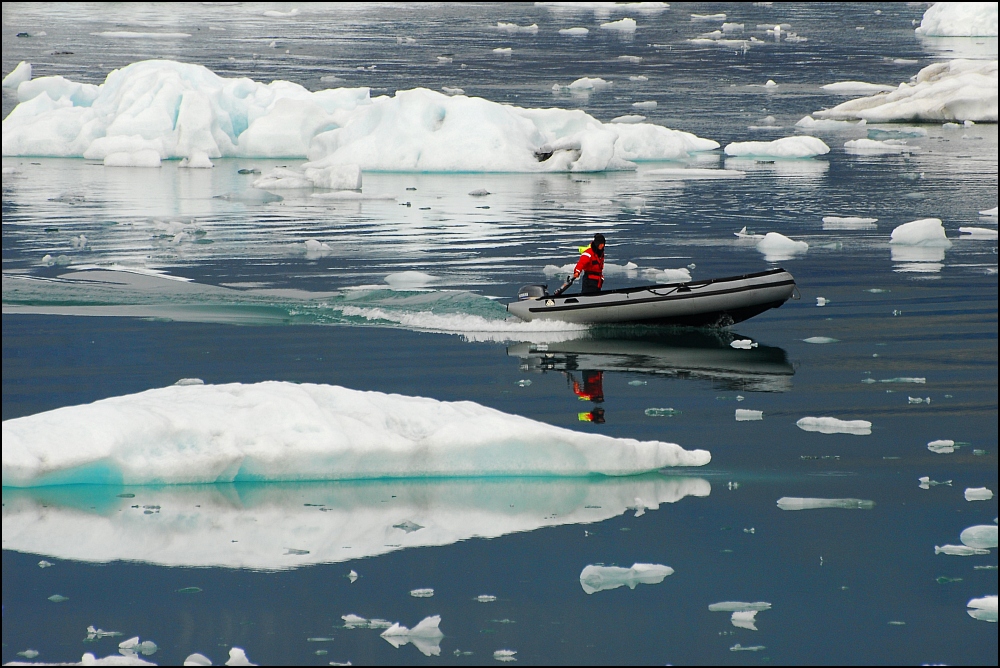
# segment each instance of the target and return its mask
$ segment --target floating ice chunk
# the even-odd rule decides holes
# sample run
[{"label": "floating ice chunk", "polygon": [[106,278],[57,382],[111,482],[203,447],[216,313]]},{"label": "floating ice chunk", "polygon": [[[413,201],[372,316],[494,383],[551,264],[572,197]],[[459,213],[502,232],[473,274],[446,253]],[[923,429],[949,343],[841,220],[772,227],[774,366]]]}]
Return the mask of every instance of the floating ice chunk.
[{"label": "floating ice chunk", "polygon": [[179,167],[200,169],[198,168],[212,168],[214,165],[205,151],[196,150],[192,152],[190,156],[185,158],[180,162]]},{"label": "floating ice chunk", "polygon": [[633,114],[626,114],[628,115],[619,116],[614,118],[609,122],[613,123],[617,123],[630,124],[641,123],[645,121],[646,117],[641,115]]},{"label": "floating ice chunk", "polygon": [[646,277],[661,283],[687,282],[691,280],[690,270],[686,268],[670,269],[659,269],[652,268],[642,270],[642,275]]},{"label": "floating ice chunk", "polygon": [[140,654],[147,656],[154,654],[158,649],[157,645],[152,641],[148,640],[140,642],[139,636],[136,636],[119,643],[119,652],[126,656],[134,656]]},{"label": "floating ice chunk", "polygon": [[185,658],[182,665],[185,666],[211,666],[212,664],[211,660],[207,657],[199,653],[192,653]]},{"label": "floating ice chunk", "polygon": [[994,229],[975,227],[960,227],[958,232],[968,235],[960,238],[963,239],[971,239],[994,240],[998,240],[998,231]]},{"label": "floating ice chunk", "polygon": [[935,554],[943,554],[951,556],[973,556],[990,554],[989,549],[975,547],[963,545],[946,545],[942,546],[935,546]]},{"label": "floating ice chunk", "polygon": [[351,613],[341,617],[345,624],[345,628],[351,629],[358,628],[369,628],[369,622],[367,619]]},{"label": "floating ice chunk", "polygon": [[[980,598],[975,598],[970,600],[967,604],[968,610],[968,614],[975,619],[988,622],[997,623],[998,619],[998,595],[993,595]],[[997,9],[995,3],[981,3],[984,4],[994,4],[994,11]]]},{"label": "floating ice chunk", "polygon": [[666,577],[674,573],[674,569],[665,565],[636,563],[631,568],[611,567],[589,565],[584,568],[580,575],[580,582],[583,589],[587,594],[591,594],[624,586],[634,589],[639,584],[659,584]]},{"label": "floating ice chunk", "polygon": [[992,217],[998,217],[998,206],[991,209],[978,211],[981,216]]},{"label": "floating ice chunk", "polygon": [[483,603],[495,602],[497,597],[492,595],[484,595],[477,596],[475,600],[478,602]]},{"label": "floating ice chunk", "polygon": [[822,307],[828,304],[829,302],[826,298],[822,297],[817,297],[816,300],[817,300],[816,305],[818,307]]},{"label": "floating ice chunk", "polygon": [[557,32],[561,35],[568,36],[585,36],[589,34],[589,29],[582,27],[574,27],[561,29]]},{"label": "floating ice chunk", "polygon": [[756,240],[764,239],[764,235],[757,234],[753,233],[747,231],[747,227],[745,226],[739,231],[733,234],[740,239],[758,239]]},{"label": "floating ice chunk", "polygon": [[649,80],[647,76],[643,75],[632,75],[628,77],[630,81],[639,82],[644,82]]},{"label": "floating ice chunk", "polygon": [[95,627],[91,625],[87,627],[87,636],[86,641],[92,641],[107,637],[117,637],[122,635],[122,632],[112,631],[106,631]]},{"label": "floating ice chunk", "polygon": [[913,83],[903,83],[892,92],[847,101],[830,109],[814,112],[814,117],[831,119],[863,119],[869,122],[919,121],[997,121],[997,61],[958,60],[938,62],[921,69]]},{"label": "floating ice chunk", "polygon": [[753,348],[758,347],[758,344],[752,340],[746,339],[742,340],[738,339],[730,342],[730,347],[736,349],[749,350]]},{"label": "floating ice chunk", "polygon": [[727,14],[723,13],[709,14],[693,14],[693,12],[690,16],[692,21],[723,21],[727,18]]},{"label": "floating ice chunk", "polygon": [[53,564],[45,560],[41,560],[37,564],[39,568],[46,568],[51,567],[54,565]]},{"label": "floating ice chunk", "polygon": [[471,191],[467,194],[474,197],[480,197],[487,196],[491,194],[487,189],[483,188],[479,188]]},{"label": "floating ice chunk", "polygon": [[935,486],[944,485],[951,486],[953,480],[949,480],[941,482],[932,480],[927,476],[923,476],[918,479],[920,489],[925,489],[925,490]]},{"label": "floating ice chunk", "polygon": [[21,656],[30,660],[35,658],[40,655],[37,650],[32,649],[28,649],[23,651],[15,653],[19,656]]},{"label": "floating ice chunk", "polygon": [[726,601],[708,605],[709,612],[736,612],[759,611],[771,610],[772,604],[768,602],[752,602]]},{"label": "floating ice chunk", "polygon": [[778,85],[777,83],[772,80],[768,79],[764,86],[769,88],[772,87],[777,87]]},{"label": "floating ice chunk", "polygon": [[[512,47],[499,47],[493,49],[493,53],[501,55],[512,55]],[[448,92],[447,90],[444,92]]]},{"label": "floating ice chunk", "polygon": [[952,454],[957,446],[958,446],[954,440],[948,439],[938,440],[929,442],[927,446],[929,450],[938,454]]},{"label": "floating ice chunk", "polygon": [[32,80],[32,68],[31,64],[21,60],[14,69],[3,78],[2,83],[2,88],[17,89],[21,83]]},{"label": "floating ice chunk", "polygon": [[359,576],[357,572],[353,570],[351,570],[347,576],[349,582],[353,584],[354,582],[358,580]]},{"label": "floating ice chunk", "polygon": [[644,412],[645,416],[656,417],[672,417],[680,414],[680,411],[672,408],[647,408]]},{"label": "floating ice chunk", "polygon": [[998,37],[998,11],[996,2],[936,2],[925,11],[920,24],[914,31],[919,35],[942,37]]},{"label": "floating ice chunk", "polygon": [[967,488],[964,493],[965,499],[968,501],[983,501],[993,499],[994,494],[991,490],[985,487],[978,488]]},{"label": "floating ice chunk", "polygon": [[822,219],[824,230],[863,230],[876,229],[878,218],[855,217],[825,216]]},{"label": "floating ice chunk", "polygon": [[441,618],[438,614],[424,619],[411,629],[397,623],[382,633],[381,637],[397,648],[411,642],[424,656],[440,656],[440,641],[444,636],[439,627]]},{"label": "floating ice chunk", "polygon": [[847,509],[870,510],[875,505],[873,501],[853,498],[810,498],[782,497],[777,502],[778,509],[793,511],[815,509]]},{"label": "floating ice chunk", "polygon": [[648,176],[660,179],[681,180],[733,179],[745,178],[746,172],[737,170],[727,169],[683,168],[659,168],[642,172],[642,176]]},{"label": "floating ice chunk", "polygon": [[327,244],[314,239],[307,239],[303,244],[305,251],[307,255],[317,257],[326,255],[332,252],[334,250]]},{"label": "floating ice chunk", "polygon": [[749,646],[743,647],[740,643],[736,643],[734,646],[730,647],[730,651],[736,652],[739,651],[750,651],[755,652],[764,650],[767,647],[760,645]]},{"label": "floating ice chunk", "polygon": [[758,630],[755,624],[755,617],[758,611],[752,610],[750,611],[736,611],[732,613],[731,622],[734,627],[747,629],[755,631]]},{"label": "floating ice chunk", "polygon": [[657,102],[652,100],[648,101],[643,101],[632,103],[632,107],[639,109],[648,110],[655,109],[657,106]]},{"label": "floating ice chunk", "polygon": [[858,435],[871,435],[871,422],[863,420],[856,420],[846,421],[830,417],[804,417],[797,421],[796,425],[801,429],[826,434],[836,434],[840,433]]},{"label": "floating ice chunk", "polygon": [[[360,479],[388,477],[631,474],[677,465],[705,465],[712,456],[705,450],[686,451],[676,444],[638,441],[570,431],[468,402],[443,402],[430,399],[351,390],[338,386],[266,382],[262,383],[160,388],[81,406],[68,407],[3,422],[3,485],[13,486],[117,481],[126,484],[162,484],[253,480]],[[422,452],[416,461],[403,454]]]},{"label": "floating ice chunk", "polygon": [[437,277],[418,271],[405,271],[387,275],[384,279],[384,281],[395,288],[405,288],[424,287],[439,279]]},{"label": "floating ice chunk", "polygon": [[856,130],[861,126],[867,125],[865,121],[856,122],[852,122],[841,120],[815,119],[808,115],[796,122],[796,126],[807,131],[822,132],[829,132],[852,131]]},{"label": "floating ice chunk", "polygon": [[753,141],[747,142],[733,142],[726,146],[725,154],[731,156],[745,156],[787,158],[793,159],[806,158],[829,153],[830,149],[822,140],[809,136],[792,136],[768,142]]},{"label": "floating ice chunk", "polygon": [[419,588],[412,590],[409,592],[412,597],[419,598],[428,598],[434,595],[434,588]]},{"label": "floating ice chunk", "polygon": [[911,404],[925,404],[923,403],[930,404],[931,400],[929,397],[925,398],[915,397],[908,397],[908,403]]},{"label": "floating ice chunk", "polygon": [[736,421],[758,421],[763,419],[763,412],[759,410],[740,409],[736,409],[735,416]]},{"label": "floating ice chunk", "polygon": [[590,91],[601,90],[611,86],[613,83],[598,77],[582,77],[565,86],[554,86],[554,88],[564,89],[572,91]]},{"label": "floating ice chunk", "polygon": [[819,336],[810,337],[802,340],[805,342],[812,344],[826,344],[839,342],[839,340],[834,338],[828,337]]},{"label": "floating ice chunk", "polygon": [[493,654],[493,659],[503,662],[509,662],[516,661],[515,656],[517,652],[513,650],[505,649],[496,650]]},{"label": "floating ice chunk", "polygon": [[514,23],[498,22],[495,28],[503,32],[514,33],[536,34],[538,31],[538,24],[533,24],[525,26],[521,26]]},{"label": "floating ice chunk", "polygon": [[870,94],[878,92],[885,92],[894,91],[897,87],[888,85],[876,84],[858,81],[842,81],[821,86],[822,89],[828,92],[840,94],[848,94],[852,95],[859,94]]},{"label": "floating ice chunk", "polygon": [[637,23],[634,19],[628,18],[624,18],[620,20],[600,24],[600,29],[620,32],[625,33],[631,33],[636,31],[637,27]]},{"label": "floating ice chunk", "polygon": [[888,140],[882,141],[862,138],[845,142],[844,146],[847,153],[876,155],[874,154],[889,154],[908,153],[919,151],[919,147],[907,145],[903,140]]},{"label": "floating ice chunk", "polygon": [[103,161],[105,167],[143,167],[148,168],[161,166],[161,160],[160,155],[156,150],[150,149],[144,149],[139,151],[129,152],[119,152],[108,154]]},{"label": "floating ice chunk", "polygon": [[809,247],[808,243],[801,241],[795,241],[779,233],[773,232],[769,232],[764,237],[756,246],[757,250],[765,255],[765,260],[772,261],[778,261],[790,259],[800,253],[807,251]]},{"label": "floating ice chunk", "polygon": [[59,594],[55,594],[48,597],[48,600],[54,603],[60,603],[69,600],[69,598],[65,596]]},{"label": "floating ice chunk", "polygon": [[891,244],[947,248],[951,248],[952,242],[946,236],[941,220],[937,218],[927,218],[909,222],[896,227],[891,234]]},{"label": "floating ice chunk", "polygon": [[[234,647],[229,650],[229,657],[224,665],[231,666],[256,666],[257,664],[250,662],[246,655],[245,651],[242,648]],[[296,12],[298,10],[291,10]]]},{"label": "floating ice chunk", "polygon": [[995,523],[994,525],[977,525],[969,527],[963,530],[960,535],[960,540],[964,545],[975,548],[988,549],[998,547],[998,528]]},{"label": "floating ice chunk", "polygon": [[638,63],[642,62],[643,58],[639,56],[629,55],[621,55],[617,57],[619,61],[634,63]]}]

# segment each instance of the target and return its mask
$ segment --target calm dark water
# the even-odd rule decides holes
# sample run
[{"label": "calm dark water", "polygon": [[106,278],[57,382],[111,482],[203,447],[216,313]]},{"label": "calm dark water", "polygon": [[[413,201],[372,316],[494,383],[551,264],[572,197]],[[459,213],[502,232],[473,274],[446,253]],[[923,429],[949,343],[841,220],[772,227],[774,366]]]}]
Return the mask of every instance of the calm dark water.
[{"label": "calm dark water", "polygon": [[[319,383],[479,403],[567,428],[709,449],[710,466],[624,480],[357,483],[170,488],[3,490],[3,662],[35,648],[39,661],[77,661],[82,653],[117,654],[117,642],[136,635],[160,646],[150,660],[164,665],[199,651],[220,664],[235,645],[257,663],[487,663],[502,648],[531,663],[995,663],[996,627],[965,614],[967,600],[997,593],[996,555],[935,555],[935,546],[958,544],[963,528],[995,522],[997,500],[966,502],[966,487],[997,487],[997,241],[959,240],[958,226],[996,227],[977,212],[997,205],[997,126],[949,129],[928,125],[913,156],[848,156],[842,144],[866,131],[820,135],[833,149],[826,157],[792,163],[727,165],[749,171],[743,181],[663,182],[645,173],[574,175],[365,174],[365,192],[393,194],[398,201],[320,207],[286,192],[282,202],[246,201],[253,190],[237,168],[269,168],[273,160],[221,160],[207,176],[178,170],[105,170],[78,160],[4,158],[3,207],[3,420],[171,384],[184,376],[215,383],[278,380]],[[634,15],[640,27],[631,40],[596,29],[607,18],[528,6],[360,6],[265,20],[262,11],[294,6],[196,7],[182,17],[159,5],[86,5],[69,17],[59,6],[3,4],[3,70],[29,59],[36,72],[100,83],[111,68],[154,56],[204,64],[221,75],[382,88],[461,86],[470,94],[519,105],[582,108],[603,120],[629,112],[633,101],[657,99],[650,120],[724,143],[789,135],[800,117],[837,101],[818,86],[850,78],[897,85],[940,56],[996,50],[996,44],[921,42],[911,31],[923,8],[904,5],[674,5],[658,15]],[[546,281],[544,266],[566,264],[597,229],[609,236],[609,261],[645,269],[687,267],[695,279],[756,271],[777,265],[732,235],[742,227],[808,241],[809,252],[779,262],[795,275],[803,298],[723,332],[534,330],[505,322],[502,304],[522,283]],[[720,26],[689,18],[721,11],[762,39],[756,24],[787,23],[808,41],[752,45],[746,52],[686,42]],[[440,657],[426,657],[410,644],[396,649],[371,629],[343,629],[347,613],[414,625],[427,615],[441,614]],[[887,243],[892,227],[928,215],[941,218],[954,244],[939,258],[893,256]],[[585,594],[578,577],[587,564],[629,565],[663,563],[676,571],[660,583]],[[79,265],[143,267],[190,279],[188,284],[120,271],[110,284],[76,280],[101,274],[40,263],[46,253]],[[807,414],[870,420],[872,435],[816,434],[795,426]],[[872,500],[872,509],[780,510],[782,496]],[[614,90],[581,98],[552,95],[550,86],[584,76],[614,79]],[[720,601],[769,602],[750,631],[707,606]],[[437,277],[427,291],[387,291],[384,276],[411,269]],[[90,34],[112,30],[169,30],[193,35],[176,40],[111,40]],[[875,230],[824,230],[829,215],[878,217]],[[604,402],[579,401],[570,383],[601,375]],[[200,232],[205,243],[172,243],[171,222]],[[539,25],[538,35],[499,33],[496,21]],[[747,128],[769,114],[786,130],[770,136]],[[949,455],[927,450],[935,438],[967,443]],[[87,625],[125,634],[86,644]],[[558,37],[556,28],[590,26],[585,40]],[[317,256],[304,252],[305,239],[323,240],[333,250]],[[763,421],[736,422],[737,409],[763,410]],[[492,193],[486,210],[466,193],[482,186]],[[579,413],[603,407],[605,423],[580,422]],[[736,336],[759,342],[752,352],[728,347]],[[616,286],[642,283],[640,274],[608,277]],[[674,408],[673,417],[647,417],[647,408]],[[392,527],[407,519],[426,527],[410,533]],[[725,164],[718,151],[699,160],[705,167]],[[868,382],[902,377],[926,379],[920,384]],[[919,489],[919,476],[953,484]],[[636,515],[635,497],[660,506]],[[435,64],[441,53],[454,53],[451,66]],[[431,599],[408,593],[434,587]],[[15,101],[4,91],[4,116]],[[510,59],[491,53],[512,46]]]}]

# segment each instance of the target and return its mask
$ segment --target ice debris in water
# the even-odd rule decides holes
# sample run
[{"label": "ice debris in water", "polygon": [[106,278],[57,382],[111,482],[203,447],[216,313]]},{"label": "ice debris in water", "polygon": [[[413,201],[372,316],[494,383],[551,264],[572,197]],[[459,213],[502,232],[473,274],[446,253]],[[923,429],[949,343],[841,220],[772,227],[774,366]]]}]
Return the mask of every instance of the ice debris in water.
[{"label": "ice debris in water", "polygon": [[759,410],[740,409],[736,409],[735,416],[736,421],[757,421],[763,419],[763,412]]},{"label": "ice debris in water", "polygon": [[424,619],[412,629],[397,623],[384,631],[381,637],[397,648],[411,642],[424,656],[440,656],[440,641],[444,636],[439,627],[441,618],[438,614]]},{"label": "ice debris in water", "polygon": [[910,153],[919,151],[921,147],[908,145],[904,140],[889,139],[884,141],[874,140],[866,138],[861,138],[854,140],[848,140],[844,145],[847,153],[869,155],[887,154]]},{"label": "ice debris in water", "polygon": [[967,488],[964,493],[964,496],[967,501],[983,501],[992,499],[994,497],[994,493],[989,489],[985,487],[980,487],[978,488]]},{"label": "ice debris in water", "polygon": [[655,109],[657,106],[657,102],[653,100],[647,101],[634,102],[631,106],[638,109],[649,110]]},{"label": "ice debris in water", "polygon": [[[393,477],[518,476],[626,475],[679,465],[696,466],[707,464],[712,457],[706,450],[685,450],[676,444],[654,441],[646,442],[573,431],[502,412],[469,401],[455,402],[360,391],[335,386],[275,382],[179,387],[171,386],[3,421],[3,485],[8,486],[105,482],[110,475],[121,484],[180,484],[226,482],[237,480],[325,480]],[[405,454],[420,451],[418,461]]]},{"label": "ice debris in water", "polygon": [[41,560],[37,564],[39,568],[47,568],[53,566],[53,564],[45,560]]},{"label": "ice debris in water", "polygon": [[633,380],[628,382],[628,385],[633,386],[642,386],[647,385],[647,381],[641,380]]},{"label": "ice debris in water", "polygon": [[87,627],[87,636],[84,640],[88,642],[98,640],[105,637],[117,637],[122,635],[122,632],[112,631],[106,631],[102,629],[96,628],[92,625]]},{"label": "ice debris in water", "polygon": [[971,618],[983,621],[995,623],[998,621],[998,595],[993,595],[980,598],[971,599],[967,604],[968,609],[967,611]]},{"label": "ice debris in water", "polygon": [[532,381],[529,379],[522,379],[517,382],[518,387],[527,387],[531,385]]},{"label": "ice debris in water", "polygon": [[620,20],[600,24],[600,29],[628,33],[636,32],[637,26],[637,22],[631,18],[624,18]]},{"label": "ice debris in water", "polygon": [[493,595],[484,595],[477,596],[475,600],[478,602],[483,603],[495,602],[497,597]]},{"label": "ice debris in water", "polygon": [[776,502],[779,509],[790,511],[833,508],[838,509],[847,509],[870,510],[875,506],[874,501],[852,498],[810,498],[782,497]]},{"label": "ice debris in water", "polygon": [[822,219],[824,230],[832,231],[837,230],[864,230],[877,229],[877,218],[849,216],[824,216]]},{"label": "ice debris in water", "polygon": [[758,611],[763,611],[771,609],[772,604],[768,602],[751,602],[729,601],[714,603],[708,606],[709,611],[714,612],[735,612]]},{"label": "ice debris in water", "polygon": [[515,655],[517,652],[513,650],[505,649],[497,650],[493,653],[493,658],[498,661],[505,662],[509,662],[516,661]]},{"label": "ice debris in water", "polygon": [[14,69],[3,78],[2,83],[2,88],[12,89],[16,90],[22,82],[30,81],[32,77],[32,68],[31,64],[21,60]]},{"label": "ice debris in water", "polygon": [[229,652],[229,657],[224,665],[231,666],[255,666],[256,664],[250,662],[246,655],[245,651],[241,648],[237,647],[232,647]]},{"label": "ice debris in water", "polygon": [[823,297],[817,297],[816,300],[816,305],[817,307],[821,307],[826,305],[829,303],[827,299]]},{"label": "ice debris in water", "polygon": [[624,586],[634,589],[639,584],[659,584],[666,577],[674,573],[674,568],[658,564],[652,564],[636,563],[630,568],[589,565],[584,568],[580,575],[580,583],[584,591],[588,594],[614,589]]},{"label": "ice debris in water", "polygon": [[914,31],[919,35],[942,37],[998,37],[998,8],[996,2],[935,2],[925,11],[920,24]]},{"label": "ice debris in water", "polygon": [[949,480],[941,482],[933,480],[931,480],[929,476],[923,476],[918,479],[920,489],[929,489],[935,486],[944,485],[951,486],[953,480]]},{"label": "ice debris in water", "polygon": [[742,339],[744,340],[737,339],[730,342],[730,347],[736,349],[749,350],[758,347],[758,344],[748,339]]},{"label": "ice debris in water", "polygon": [[731,616],[731,622],[734,627],[756,631],[758,630],[755,624],[755,617],[758,611],[753,610],[749,611],[734,611]]},{"label": "ice debris in water", "polygon": [[582,77],[567,85],[553,84],[553,92],[569,91],[574,92],[587,92],[604,90],[614,84],[601,78]]},{"label": "ice debris in water", "polygon": [[952,545],[949,544],[941,546],[935,546],[935,555],[942,554],[953,556],[968,556],[985,555],[990,554],[989,549],[975,547],[964,545]]},{"label": "ice debris in water", "polygon": [[977,525],[969,527],[963,530],[960,535],[960,540],[964,545],[975,548],[988,549],[998,547],[998,527],[995,523],[994,525]]},{"label": "ice debris in water", "polygon": [[479,188],[471,191],[467,194],[474,197],[480,197],[487,196],[491,194],[487,189],[483,188]]},{"label": "ice debris in water", "polygon": [[181,378],[174,383],[174,385],[178,386],[182,386],[205,385],[204,380],[197,378]]},{"label": "ice debris in water", "polygon": [[838,342],[839,340],[834,338],[828,337],[819,336],[810,337],[803,340],[804,342],[812,344],[826,344]]},{"label": "ice debris in water", "polygon": [[27,649],[16,654],[28,659],[33,659],[39,656],[39,651],[32,649]]},{"label": "ice debris in water", "polygon": [[964,226],[959,228],[959,232],[968,236],[961,237],[961,239],[994,240],[998,240],[998,230],[978,227],[968,227]]},{"label": "ice debris in water", "polygon": [[902,83],[892,92],[854,99],[829,109],[813,112],[815,117],[827,119],[861,119],[870,122],[915,121],[997,121],[997,61],[957,59],[932,64],[920,70],[912,83]]},{"label": "ice debris in water", "polygon": [[[765,235],[756,234],[748,231],[746,225],[739,231],[733,234],[740,239],[763,239]],[[712,171],[718,171],[717,169]]]},{"label": "ice debris in water", "polygon": [[614,118],[609,122],[614,123],[618,123],[631,124],[644,122],[647,118],[645,116],[634,114],[625,114],[627,115],[619,116]]},{"label": "ice debris in water", "polygon": [[347,576],[349,580],[349,582],[353,584],[359,577],[358,573],[356,571],[352,570],[351,570]]},{"label": "ice debris in water", "polygon": [[804,136],[792,136],[768,142],[753,141],[747,142],[734,142],[727,145],[724,153],[729,156],[745,156],[783,158],[793,159],[800,158],[807,158],[828,153],[831,149],[819,138]]},{"label": "ice debris in water", "polygon": [[200,653],[192,653],[185,658],[182,665],[185,666],[211,666],[212,664],[211,660],[206,656]]},{"label": "ice debris in water", "polygon": [[681,414],[681,411],[671,408],[647,408],[644,412],[645,416],[656,417],[670,417]]},{"label": "ice debris in water", "polygon": [[926,398],[914,397],[908,397],[908,404],[931,404],[931,398],[927,397]]},{"label": "ice debris in water", "polygon": [[55,603],[60,603],[69,600],[69,598],[65,596],[59,594],[55,594],[48,597],[48,600]]},{"label": "ice debris in water", "polygon": [[538,31],[538,24],[533,24],[525,26],[521,26],[514,23],[498,22],[496,26],[496,29],[503,32],[514,33],[519,33],[536,34]]},{"label": "ice debris in water", "polygon": [[791,259],[797,254],[807,251],[809,247],[808,242],[793,240],[779,233],[773,232],[768,232],[764,237],[756,246],[757,250],[762,253],[767,261],[779,261]]},{"label": "ice debris in water", "polygon": [[730,646],[730,651],[736,652],[737,651],[750,651],[755,652],[764,650],[766,647],[761,645],[747,646],[745,647],[738,643],[731,647]]},{"label": "ice debris in water", "polygon": [[417,598],[428,598],[434,596],[434,589],[430,588],[419,588],[410,591],[410,596]]},{"label": "ice debris in water", "polygon": [[831,417],[803,417],[795,423],[800,429],[827,434],[840,434],[867,435],[871,434],[871,422],[863,420],[854,420],[846,421]]},{"label": "ice debris in water", "polygon": [[119,643],[119,652],[125,656],[135,656],[139,654],[146,656],[154,654],[158,649],[157,645],[152,640],[140,641],[139,635]]},{"label": "ice debris in water", "polygon": [[559,29],[558,34],[566,36],[585,36],[590,33],[588,28],[582,27],[573,27],[571,28],[567,28]]}]

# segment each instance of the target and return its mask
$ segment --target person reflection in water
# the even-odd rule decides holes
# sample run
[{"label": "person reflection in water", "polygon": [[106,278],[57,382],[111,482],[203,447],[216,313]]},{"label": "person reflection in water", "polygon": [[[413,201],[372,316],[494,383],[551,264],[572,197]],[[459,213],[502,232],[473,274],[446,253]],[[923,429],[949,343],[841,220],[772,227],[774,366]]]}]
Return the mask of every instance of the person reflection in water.
[{"label": "person reflection in water", "polygon": [[[573,391],[581,401],[592,401],[597,404],[603,403],[604,399],[603,386],[603,370],[585,370],[582,372],[583,378],[583,383],[578,382],[572,374],[567,372],[567,376],[572,386]],[[577,418],[581,421],[587,421],[601,424],[605,423],[605,410],[598,405],[592,411],[579,413]]]}]

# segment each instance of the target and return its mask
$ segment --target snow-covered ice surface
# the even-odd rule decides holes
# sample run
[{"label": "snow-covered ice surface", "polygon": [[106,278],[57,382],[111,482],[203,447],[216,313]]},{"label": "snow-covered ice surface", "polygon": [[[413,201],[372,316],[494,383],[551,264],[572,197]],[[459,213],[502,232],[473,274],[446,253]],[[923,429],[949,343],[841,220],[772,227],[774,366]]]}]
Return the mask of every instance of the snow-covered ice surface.
[{"label": "snow-covered ice surface", "polygon": [[[861,82],[894,87],[937,63],[996,61],[996,38],[917,35],[927,4],[676,4],[647,12],[634,5],[225,3],[73,5],[3,3],[3,76],[30,62],[36,105],[79,83],[77,100],[131,64],[157,60],[203,67],[225,84],[304,97],[232,128],[236,137],[286,149],[273,157],[184,152],[168,157],[145,145],[199,117],[195,106],[163,121],[165,133],[107,145],[130,161],[139,150],[156,151],[160,167],[104,167],[104,158],[3,157],[3,419],[13,420],[200,379],[182,390],[276,381],[475,404],[589,437],[672,442],[713,453],[708,466],[618,477],[251,482],[156,486],[70,485],[4,490],[4,645],[0,661],[64,662],[116,654],[123,639],[155,640],[151,663],[177,665],[196,652],[221,665],[235,646],[260,665],[424,662],[413,642],[396,648],[378,634],[440,614],[439,663],[494,663],[493,655],[532,664],[701,664],[735,659],[785,663],[990,665],[997,658],[996,626],[966,615],[967,602],[996,594],[996,551],[987,532],[997,515],[997,498],[968,502],[963,490],[996,487],[996,240],[961,228],[996,231],[997,180],[997,125],[981,121],[824,119],[812,112],[874,93],[825,91],[827,83]],[[648,286],[664,269],[699,281],[785,268],[797,282],[792,300],[722,329],[588,327],[512,322],[504,306],[524,284],[558,287],[596,231],[607,236],[608,289]],[[516,153],[537,171],[374,171],[355,158],[383,136],[419,164],[443,154],[472,167]],[[636,562],[676,568],[662,583],[585,594],[578,579],[584,566],[628,568]],[[831,151],[804,159],[724,155],[729,144],[812,135]],[[937,217],[952,247],[891,243],[894,228]],[[346,126],[310,105],[330,90],[366,91]],[[872,422],[871,435],[819,434],[794,425],[803,415]],[[614,132],[617,155],[635,169],[540,171],[598,156]],[[335,161],[308,154],[314,139],[363,121]],[[780,498],[875,501],[874,509],[781,510]],[[808,245],[808,251],[773,262],[755,247],[769,231]],[[663,161],[675,137],[665,127],[720,144]],[[361,171],[360,188],[336,191],[317,182],[353,164]],[[899,154],[847,152],[844,143],[862,139],[909,147]],[[774,602],[773,610],[705,611],[710,603]],[[255,188],[253,183],[278,170],[304,188]],[[538,109],[530,124],[553,136],[525,144],[521,122]],[[135,125],[155,124],[145,97],[135,101]],[[625,17],[637,21],[634,34],[599,28]],[[586,77],[612,83],[602,89],[561,89]],[[5,118],[19,105],[16,87],[1,96]],[[252,432],[254,414],[217,435]],[[86,641],[88,626],[124,634]],[[735,411],[761,411],[763,421],[736,421]],[[647,407],[672,407],[672,417],[647,417]],[[397,159],[375,146],[372,165]],[[407,411],[381,417],[405,429]],[[366,621],[348,630],[343,615]]]},{"label": "snow-covered ice surface", "polygon": [[934,37],[998,37],[998,8],[995,2],[935,2],[926,10],[916,30],[917,34]]}]

